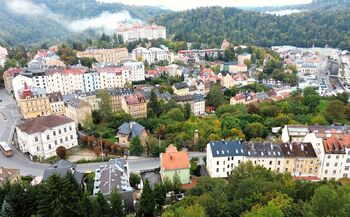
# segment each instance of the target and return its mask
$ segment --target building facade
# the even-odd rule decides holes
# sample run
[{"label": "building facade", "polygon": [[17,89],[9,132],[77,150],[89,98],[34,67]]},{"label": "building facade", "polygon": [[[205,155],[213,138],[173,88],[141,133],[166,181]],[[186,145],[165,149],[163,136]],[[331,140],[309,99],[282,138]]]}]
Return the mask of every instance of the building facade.
[{"label": "building facade", "polygon": [[116,48],[112,49],[91,49],[84,51],[77,52],[77,56],[78,58],[82,58],[86,57],[88,58],[92,58],[96,59],[97,62],[102,63],[120,63],[126,59],[128,58],[128,52],[127,48]]}]

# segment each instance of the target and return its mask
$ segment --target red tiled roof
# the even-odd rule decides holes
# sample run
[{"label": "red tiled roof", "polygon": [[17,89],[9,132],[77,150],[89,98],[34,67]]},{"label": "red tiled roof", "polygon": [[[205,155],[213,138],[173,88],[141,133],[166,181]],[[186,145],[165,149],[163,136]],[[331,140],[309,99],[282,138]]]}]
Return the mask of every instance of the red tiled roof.
[{"label": "red tiled roof", "polygon": [[161,153],[161,169],[164,170],[170,170],[185,169],[190,168],[189,159],[188,153],[185,151],[177,151],[176,147],[175,147],[172,145],[170,145],[166,150],[166,152],[165,153]]},{"label": "red tiled roof", "polygon": [[130,95],[124,97],[126,102],[128,105],[132,105],[136,104],[143,103],[145,102],[145,98],[142,94],[138,93]]},{"label": "red tiled roof", "polygon": [[296,180],[312,181],[320,181],[320,179],[318,177],[314,176],[294,176],[293,179]]},{"label": "red tiled roof", "polygon": [[18,74],[22,72],[24,70],[21,68],[11,68],[7,70],[3,73],[3,77],[12,77],[16,74]]}]

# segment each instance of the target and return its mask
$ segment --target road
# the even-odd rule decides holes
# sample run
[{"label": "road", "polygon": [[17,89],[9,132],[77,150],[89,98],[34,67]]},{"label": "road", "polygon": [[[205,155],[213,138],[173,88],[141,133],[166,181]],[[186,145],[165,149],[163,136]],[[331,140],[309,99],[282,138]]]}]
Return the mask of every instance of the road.
[{"label": "road", "polygon": [[[20,118],[17,108],[16,103],[13,98],[6,93],[4,89],[0,89],[0,98],[3,100],[0,103],[0,141],[5,141],[10,144],[15,126]],[[33,162],[31,161],[18,150],[12,146],[13,151],[14,155],[10,157],[6,157],[0,153],[0,166],[11,168],[21,169],[20,170],[21,175],[25,175],[42,176],[44,171],[50,164],[44,164]],[[136,171],[152,169],[159,167],[160,163],[159,158],[135,158],[127,160],[128,161],[131,172],[136,172]],[[85,164],[81,164],[77,165],[77,170],[84,172],[89,171],[93,171],[105,163],[89,163]],[[205,156],[206,154],[202,152],[189,152],[190,157],[196,157],[201,158]]]}]

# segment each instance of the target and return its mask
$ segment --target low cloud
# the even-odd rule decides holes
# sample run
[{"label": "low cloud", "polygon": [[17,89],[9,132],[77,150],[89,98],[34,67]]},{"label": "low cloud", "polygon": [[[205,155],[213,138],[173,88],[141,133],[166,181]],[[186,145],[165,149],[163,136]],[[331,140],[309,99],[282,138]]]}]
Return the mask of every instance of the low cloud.
[{"label": "low cloud", "polygon": [[62,14],[58,14],[54,13],[44,4],[35,4],[30,0],[5,0],[6,5],[11,12],[15,14],[23,15],[28,16],[41,16],[55,21],[65,26],[71,31],[76,32],[82,32],[86,30],[97,30],[102,31],[108,33],[112,33],[116,28],[119,23],[128,23],[143,22],[139,20],[132,18],[128,11],[124,11],[113,13],[108,12],[104,12],[97,16],[96,17],[86,18],[78,20],[67,20]]},{"label": "low cloud", "polygon": [[116,29],[118,23],[128,23],[141,22],[140,20],[134,19],[131,16],[128,11],[123,11],[115,13],[104,12],[99,15],[96,17],[90,18],[86,18],[79,20],[74,21],[69,24],[69,28],[71,31],[80,32],[90,29],[95,29],[102,30],[106,32],[111,32]]}]

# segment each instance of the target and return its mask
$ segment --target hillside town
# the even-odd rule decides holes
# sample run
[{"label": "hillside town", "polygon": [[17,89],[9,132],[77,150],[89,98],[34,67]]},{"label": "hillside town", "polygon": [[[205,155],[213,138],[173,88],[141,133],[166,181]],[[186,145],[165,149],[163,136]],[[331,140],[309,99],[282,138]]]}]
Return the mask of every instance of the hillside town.
[{"label": "hillside town", "polygon": [[[289,174],[293,180],[317,182],[343,179],[350,177],[350,133],[349,122],[350,62],[350,52],[331,48],[300,48],[288,46],[278,46],[267,49],[242,45],[235,45],[224,39],[220,48],[173,50],[163,44],[156,47],[149,43],[140,44],[129,52],[126,47],[108,49],[92,47],[76,52],[77,64],[69,65],[59,56],[58,45],[38,50],[32,59],[23,67],[10,67],[3,72],[5,90],[0,95],[2,103],[6,103],[8,113],[1,112],[4,117],[11,116],[10,120],[0,126],[7,129],[0,137],[12,150],[8,158],[19,159],[18,169],[10,167],[0,161],[0,185],[17,182],[23,176],[30,176],[30,185],[35,186],[49,182],[51,176],[65,177],[69,172],[80,187],[87,190],[92,197],[99,197],[100,193],[108,200],[116,192],[121,194],[125,210],[135,211],[142,200],[143,189],[169,183],[173,186],[164,196],[170,201],[179,201],[186,197],[185,191],[196,187],[203,177],[228,180],[236,169],[248,164],[280,174]],[[116,34],[126,42],[136,42],[141,39],[155,40],[166,39],[166,27],[150,25],[119,26]],[[332,112],[333,103],[327,97],[337,97],[342,103],[338,108],[344,112],[340,118]],[[0,47],[0,66],[4,66],[8,50]],[[291,98],[300,103],[301,109],[296,111],[294,104],[288,104]],[[91,66],[83,65],[83,60],[92,60]],[[40,165],[38,170],[33,169],[36,164]],[[327,107],[320,111],[322,103]]]}]

